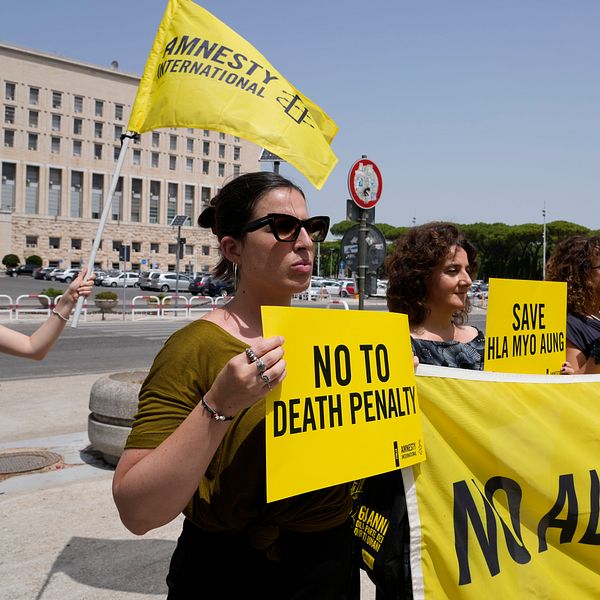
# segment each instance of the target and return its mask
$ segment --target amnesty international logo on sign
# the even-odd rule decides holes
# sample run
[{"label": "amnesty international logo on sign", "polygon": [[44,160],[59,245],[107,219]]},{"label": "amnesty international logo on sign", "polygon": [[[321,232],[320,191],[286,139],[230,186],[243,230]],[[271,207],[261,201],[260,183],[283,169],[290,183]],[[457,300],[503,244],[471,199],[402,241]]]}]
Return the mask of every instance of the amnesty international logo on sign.
[{"label": "amnesty international logo on sign", "polygon": [[170,0],[158,31],[139,86],[128,129],[138,133],[162,127],[186,127],[211,129],[241,136],[273,152],[300,170],[320,190],[338,160],[329,146],[338,130],[336,124],[315,104],[296,89],[249,43],[207,11],[190,0]]},{"label": "amnesty international logo on sign", "polygon": [[264,337],[283,335],[287,375],[283,382],[266,397],[267,502],[411,465],[426,460],[407,319],[402,314],[336,311],[308,308],[262,307]]},{"label": "amnesty international logo on sign", "polygon": [[489,300],[486,324],[485,371],[538,374],[558,374],[566,356],[566,282],[529,281],[491,278],[489,284]]}]

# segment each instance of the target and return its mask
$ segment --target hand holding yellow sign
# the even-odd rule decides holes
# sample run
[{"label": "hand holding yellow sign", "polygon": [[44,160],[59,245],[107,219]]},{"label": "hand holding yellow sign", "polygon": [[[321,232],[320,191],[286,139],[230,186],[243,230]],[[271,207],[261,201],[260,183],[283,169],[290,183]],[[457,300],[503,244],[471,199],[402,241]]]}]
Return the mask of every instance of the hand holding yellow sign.
[{"label": "hand holding yellow sign", "polygon": [[484,366],[486,371],[537,374],[559,374],[566,355],[566,282],[552,282],[500,279],[491,278],[489,284],[489,299],[486,324],[486,341]]},{"label": "hand holding yellow sign", "polygon": [[392,313],[374,313],[279,307],[262,307],[264,336],[283,335],[288,377],[266,398],[267,501],[272,501],[414,464],[425,459],[411,347],[406,316]]}]

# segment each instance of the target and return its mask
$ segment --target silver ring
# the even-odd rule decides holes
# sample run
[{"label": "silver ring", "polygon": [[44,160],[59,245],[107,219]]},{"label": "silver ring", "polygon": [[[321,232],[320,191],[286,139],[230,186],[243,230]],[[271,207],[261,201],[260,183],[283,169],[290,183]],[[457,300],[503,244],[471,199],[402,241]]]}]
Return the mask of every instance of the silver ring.
[{"label": "silver ring", "polygon": [[255,363],[259,374],[261,374],[266,370],[266,366],[261,357]]},{"label": "silver ring", "polygon": [[270,386],[270,381],[271,381],[269,377],[266,373],[262,373],[260,376],[263,382],[268,386]]},{"label": "silver ring", "polygon": [[258,358],[255,353],[251,347],[245,348],[245,352],[249,361],[252,363],[257,361],[259,359]]}]

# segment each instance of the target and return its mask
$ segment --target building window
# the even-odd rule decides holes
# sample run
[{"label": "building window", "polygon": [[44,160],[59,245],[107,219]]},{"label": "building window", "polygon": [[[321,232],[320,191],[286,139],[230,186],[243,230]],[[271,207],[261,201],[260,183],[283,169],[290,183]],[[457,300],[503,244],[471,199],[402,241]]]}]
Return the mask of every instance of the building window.
[{"label": "building window", "polygon": [[38,214],[39,206],[39,167],[35,166],[28,166],[26,168],[26,181],[25,204],[25,210],[26,214]]},{"label": "building window", "polygon": [[120,141],[121,137],[121,136],[123,133],[123,126],[115,125],[114,128],[114,140],[116,141]]},{"label": "building window", "polygon": [[202,248],[202,255],[205,256],[209,256],[210,254],[210,247],[207,245],[203,245]]},{"label": "building window", "polygon": [[28,133],[28,150],[35,151],[39,150],[38,149],[38,134],[34,133]]},{"label": "building window", "polygon": [[241,169],[240,165],[236,164],[234,165],[233,166],[233,175],[234,177],[238,177],[240,175]]},{"label": "building window", "polygon": [[73,134],[76,135],[82,135],[83,127],[83,120],[80,118],[74,118],[73,121]]},{"label": "building window", "polygon": [[133,241],[132,243],[131,241],[131,248],[132,252],[141,252],[141,242],[137,241]]},{"label": "building window", "polygon": [[218,163],[218,176],[220,177],[224,177],[225,175],[225,164],[223,163]]},{"label": "building window", "polygon": [[159,166],[159,153],[157,152],[152,152],[151,155],[151,166],[154,168],[158,168]]},{"label": "building window", "polygon": [[62,92],[58,91],[53,91],[52,94],[52,108],[54,109],[58,109],[62,108]]},{"label": "building window", "polygon": [[209,170],[210,162],[206,160],[203,160],[202,163],[202,174],[207,175],[209,175]]},{"label": "building window", "polygon": [[117,183],[111,204],[111,216],[113,221],[120,221],[122,218],[123,192],[123,177],[119,177]]},{"label": "building window", "polygon": [[52,249],[59,249],[60,247],[60,238],[58,237],[49,237],[49,248]]},{"label": "building window", "polygon": [[60,153],[60,146],[61,138],[52,136],[51,139],[51,153],[56,154]]},{"label": "building window", "polygon": [[185,254],[188,255],[193,255],[194,253],[194,246],[190,244],[186,244],[185,247]]},{"label": "building window", "polygon": [[203,142],[203,154],[204,156],[208,156],[210,153],[210,142],[205,142],[207,141]]},{"label": "building window", "polygon": [[175,135],[170,135],[169,138],[169,147],[171,151],[176,151],[177,149],[177,136]]},{"label": "building window", "polygon": [[150,191],[149,214],[149,222],[154,224],[158,222],[160,211],[160,181],[150,181]]},{"label": "building window", "polygon": [[173,155],[169,155],[169,170],[176,170],[177,164],[177,157]]},{"label": "building window", "polygon": [[71,238],[71,249],[80,250],[82,249],[82,239],[80,238]]},{"label": "building window", "polygon": [[234,141],[235,143],[239,143],[240,142],[240,138],[238,136],[234,136]]},{"label": "building window", "polygon": [[134,178],[131,181],[131,222],[141,222],[141,208],[142,186],[142,180]]},{"label": "building window", "polygon": [[102,138],[103,134],[103,123],[99,122],[94,122],[94,136],[97,138]]},{"label": "building window", "polygon": [[81,96],[76,96],[78,95],[74,96],[74,112],[77,113],[82,113],[83,111],[83,97]]},{"label": "building window", "polygon": [[221,140],[225,140],[226,136],[225,137],[225,133],[221,132],[219,132],[219,139]]},{"label": "building window", "polygon": [[39,101],[39,88],[35,87],[29,87],[29,103],[33,105],[38,105]]},{"label": "building window", "polygon": [[159,253],[160,251],[160,244],[158,243],[151,243],[150,246],[151,253]]},{"label": "building window", "polygon": [[73,147],[72,152],[73,156],[80,157],[81,157],[82,153],[82,142],[79,140],[73,140]]},{"label": "building window", "polygon": [[4,162],[1,165],[1,181],[0,208],[5,211],[13,211],[15,207],[16,193],[15,185],[16,181],[16,164],[12,163]]},{"label": "building window", "polygon": [[48,216],[59,216],[61,213],[62,178],[62,173],[61,169],[49,168],[48,189]]},{"label": "building window", "polygon": [[191,154],[192,153],[194,152],[194,139],[192,138],[187,138],[186,143],[186,151]]},{"label": "building window", "polygon": [[233,159],[234,161],[238,161],[241,160],[241,148],[237,146],[234,146],[233,151]]},{"label": "building window", "polygon": [[219,158],[225,159],[225,145],[223,144],[219,144],[218,153]]},{"label": "building window", "polygon": [[137,149],[134,149],[132,155],[132,164],[138,167],[141,163],[141,150]]},{"label": "building window", "polygon": [[118,146],[114,146],[113,149],[113,156],[114,162],[117,162],[120,154],[120,147]]},{"label": "building window", "polygon": [[192,185],[185,185],[184,192],[184,214],[189,218],[191,223],[195,222],[194,221],[194,211],[195,191],[195,187]]},{"label": "building window", "polygon": [[193,172],[193,159],[188,157],[187,159],[186,157],[186,172],[191,173]]},{"label": "building window", "polygon": [[167,206],[167,222],[170,223],[177,213],[177,205],[178,185],[175,183],[168,183]]},{"label": "building window", "polygon": [[115,251],[119,252],[120,251],[123,244],[122,240],[113,240],[112,243],[112,250]]},{"label": "building window", "polygon": [[16,96],[16,84],[11,82],[6,82],[5,85],[5,99],[10,101],[14,101]]},{"label": "building window", "polygon": [[94,157],[97,161],[102,159],[102,144],[94,144]]},{"label": "building window", "polygon": [[13,106],[5,106],[4,115],[4,122],[10,124],[14,124],[15,120],[15,107]]},{"label": "building window", "polygon": [[99,219],[103,209],[104,181],[104,176],[101,174],[92,174],[92,187],[91,210],[91,217],[94,219]]},{"label": "building window", "polygon": [[101,117],[103,116],[104,102],[105,101],[96,99],[95,102],[95,116]]},{"label": "building window", "polygon": [[158,148],[160,144],[160,134],[157,132],[153,132],[152,135],[152,146],[156,148]]},{"label": "building window", "polygon": [[202,209],[206,208],[209,204],[211,197],[211,189],[207,187],[202,187],[201,190],[201,197]]},{"label": "building window", "polygon": [[203,131],[203,136],[206,137],[210,137],[210,131],[205,129]]},{"label": "building window", "polygon": [[177,244],[168,244],[168,253],[171,254],[176,254],[177,252]]},{"label": "building window", "polygon": [[32,127],[37,128],[39,124],[39,113],[38,111],[30,110],[29,113],[28,121],[29,127]]},{"label": "building window", "polygon": [[77,171],[71,171],[71,187],[70,210],[70,217],[79,218],[82,216],[83,186],[83,172]]},{"label": "building window", "polygon": [[61,115],[57,114],[52,114],[51,117],[51,127],[53,131],[60,131],[61,127]]},{"label": "building window", "polygon": [[120,104],[115,104],[115,120],[123,120],[124,108],[124,106]]},{"label": "building window", "polygon": [[25,237],[25,241],[26,247],[31,248],[36,248],[38,245],[38,236],[36,235],[26,235]]},{"label": "building window", "polygon": [[13,130],[5,129],[4,132],[4,146],[6,147],[10,147],[10,148],[14,147],[15,131]]}]

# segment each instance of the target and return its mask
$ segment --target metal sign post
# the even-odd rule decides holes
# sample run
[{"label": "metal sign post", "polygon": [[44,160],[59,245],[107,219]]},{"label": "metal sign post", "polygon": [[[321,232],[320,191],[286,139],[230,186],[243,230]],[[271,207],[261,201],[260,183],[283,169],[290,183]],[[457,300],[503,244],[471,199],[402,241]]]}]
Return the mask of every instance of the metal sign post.
[{"label": "metal sign post", "polygon": [[[172,220],[170,224],[172,226],[177,226],[178,230],[177,235],[176,260],[176,289],[175,291],[176,295],[176,299],[179,294],[179,263],[180,257],[182,253],[182,242],[183,244],[187,241],[181,238],[181,226],[184,225],[188,218],[186,215],[176,215]],[[177,300],[175,304],[177,305]]]},{"label": "metal sign post", "polygon": [[367,213],[374,208],[380,198],[382,190],[382,178],[379,169],[375,163],[367,158],[366,155],[362,155],[361,159],[355,162],[350,169],[348,177],[348,188],[352,199],[360,209],[358,239],[358,278],[359,300],[359,310],[363,310],[366,291],[367,255],[366,238],[369,231]]}]

